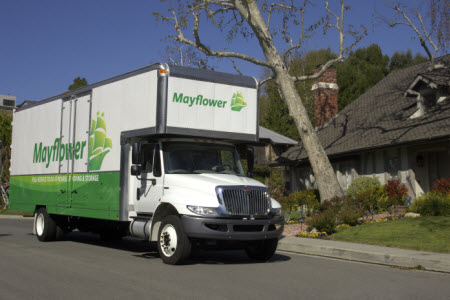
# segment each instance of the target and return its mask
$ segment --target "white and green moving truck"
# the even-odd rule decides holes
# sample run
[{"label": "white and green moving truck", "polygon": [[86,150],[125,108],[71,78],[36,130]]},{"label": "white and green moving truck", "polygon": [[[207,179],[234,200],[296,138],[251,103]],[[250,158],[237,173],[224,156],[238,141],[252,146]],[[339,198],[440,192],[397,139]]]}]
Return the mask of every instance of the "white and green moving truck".
[{"label": "white and green moving truck", "polygon": [[119,238],[128,234],[156,243],[160,255],[165,263],[176,264],[187,258],[193,246],[233,243],[243,247],[251,258],[266,260],[273,255],[283,228],[282,212],[279,203],[270,197],[264,184],[245,176],[238,153],[247,153],[250,173],[253,165],[251,151],[247,147],[258,140],[258,84],[255,78],[155,63],[150,66],[28,105],[14,112],[13,127],[10,191],[10,208],[35,212],[34,231],[40,241],[59,240],[65,233],[75,229],[99,233],[105,239]]}]

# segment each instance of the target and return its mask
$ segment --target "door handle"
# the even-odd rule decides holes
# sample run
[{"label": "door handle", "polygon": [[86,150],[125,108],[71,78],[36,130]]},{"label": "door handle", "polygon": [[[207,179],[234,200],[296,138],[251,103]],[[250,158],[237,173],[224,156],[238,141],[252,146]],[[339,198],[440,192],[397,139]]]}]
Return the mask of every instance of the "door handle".
[{"label": "door handle", "polygon": [[77,190],[73,190],[71,193],[73,194],[77,194]]},{"label": "door handle", "polygon": [[60,190],[61,194],[63,194],[67,191],[64,190]]}]

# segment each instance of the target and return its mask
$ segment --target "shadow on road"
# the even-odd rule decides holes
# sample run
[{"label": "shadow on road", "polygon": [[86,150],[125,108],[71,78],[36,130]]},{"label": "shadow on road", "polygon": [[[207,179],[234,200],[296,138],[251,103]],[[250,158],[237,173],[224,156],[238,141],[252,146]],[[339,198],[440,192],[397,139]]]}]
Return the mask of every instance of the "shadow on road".
[{"label": "shadow on road", "polygon": [[[92,245],[130,252],[135,254],[132,255],[139,258],[150,259],[160,258],[156,247],[156,243],[150,243],[146,241],[130,237],[126,237],[121,240],[113,241],[102,241],[97,234],[77,232],[72,232],[67,234],[65,240],[68,241]],[[225,251],[221,250],[203,250],[195,249],[192,254],[191,258],[187,261],[185,265],[207,264],[222,265],[245,264],[276,263],[288,261],[292,258],[283,254],[275,254],[268,262],[263,262],[249,259],[243,250],[229,250]]]},{"label": "shadow on road", "polygon": [[11,236],[11,234],[0,234],[0,237]]}]

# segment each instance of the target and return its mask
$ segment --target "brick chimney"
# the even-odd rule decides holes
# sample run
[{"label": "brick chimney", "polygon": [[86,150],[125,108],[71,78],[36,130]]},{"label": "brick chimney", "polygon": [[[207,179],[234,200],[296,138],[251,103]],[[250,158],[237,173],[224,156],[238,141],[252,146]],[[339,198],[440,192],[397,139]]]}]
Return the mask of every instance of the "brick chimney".
[{"label": "brick chimney", "polygon": [[[312,89],[314,95],[315,113],[315,124],[316,128],[321,127],[329,120],[337,114],[338,110],[338,94],[339,88],[337,84],[337,80],[336,69],[327,69],[323,75],[314,81]],[[314,72],[315,74],[319,72],[322,66],[319,66]]]}]

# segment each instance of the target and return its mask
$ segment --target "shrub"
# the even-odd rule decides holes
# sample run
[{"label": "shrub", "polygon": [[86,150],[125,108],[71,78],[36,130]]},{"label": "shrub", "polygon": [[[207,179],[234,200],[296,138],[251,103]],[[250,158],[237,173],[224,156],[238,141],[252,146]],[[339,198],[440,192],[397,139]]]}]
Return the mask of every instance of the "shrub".
[{"label": "shrub", "polygon": [[372,186],[366,190],[357,194],[355,197],[348,197],[347,203],[354,208],[362,211],[364,215],[368,216],[372,216],[372,220],[374,214],[379,208],[379,203],[384,201],[387,197],[385,190],[381,187]]},{"label": "shrub", "polygon": [[341,209],[345,202],[345,198],[336,196],[329,200],[322,201],[318,207],[318,212],[324,212],[328,210],[332,210],[336,213]]},{"label": "shrub", "polygon": [[400,183],[400,182],[399,178],[395,180],[388,180],[387,184],[384,187],[386,193],[389,198],[394,198],[398,199],[399,206],[403,204],[403,199],[407,196],[408,192],[408,189],[404,184]]},{"label": "shrub", "polygon": [[436,181],[433,185],[432,187],[432,191],[439,193],[450,195],[450,177],[448,178],[441,178],[437,180]]},{"label": "shrub", "polygon": [[311,217],[307,219],[306,223],[309,227],[310,229],[314,228],[320,232],[326,232],[327,234],[331,234],[335,232],[336,224],[336,214],[334,210],[330,209],[312,216]]},{"label": "shrub", "polygon": [[315,210],[319,204],[319,201],[316,195],[315,190],[309,189],[301,191],[297,191],[289,195],[290,198],[297,203],[298,206],[303,207],[301,206],[305,206],[307,207],[307,211],[315,211]]},{"label": "shrub", "polygon": [[344,205],[337,215],[337,223],[340,224],[347,224],[351,226],[355,226],[359,224],[359,223],[358,219],[362,217],[363,213],[361,209],[355,208],[349,205]]},{"label": "shrub", "polygon": [[355,197],[358,194],[372,187],[379,187],[381,186],[380,182],[377,178],[365,177],[361,177],[354,180],[349,187],[347,191],[347,196],[351,197]]},{"label": "shrub", "polygon": [[407,187],[403,184],[398,180],[389,180],[384,187],[385,193],[386,191],[387,198],[380,201],[380,208],[388,211],[391,216],[398,216],[399,212],[399,208],[404,205],[404,198],[408,195],[408,191]]},{"label": "shrub", "polygon": [[429,192],[420,197],[416,198],[415,200],[410,208],[411,211],[418,213],[424,216],[450,216],[450,194],[446,194],[434,192]]},{"label": "shrub", "polygon": [[296,211],[297,207],[297,202],[291,197],[285,197],[287,196],[279,198],[279,202],[281,205],[283,209],[284,215],[284,219],[285,223],[289,223],[289,222],[291,218],[291,214]]}]

